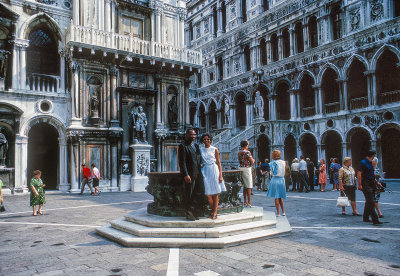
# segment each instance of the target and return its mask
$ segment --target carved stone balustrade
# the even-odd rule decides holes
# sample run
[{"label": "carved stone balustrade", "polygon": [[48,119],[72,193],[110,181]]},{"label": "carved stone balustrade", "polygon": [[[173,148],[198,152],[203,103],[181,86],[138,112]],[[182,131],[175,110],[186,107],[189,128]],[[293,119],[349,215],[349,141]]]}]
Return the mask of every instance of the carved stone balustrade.
[{"label": "carved stone balustrade", "polygon": [[157,58],[188,64],[189,66],[198,67],[202,66],[202,57],[200,52],[184,48],[178,48],[171,45],[150,41],[140,39],[132,36],[109,32],[88,27],[79,26],[71,24],[67,31],[66,42],[71,45],[75,45],[81,47],[86,45],[90,48],[97,46],[106,51],[107,49],[118,50],[128,55],[132,53],[137,55],[140,57],[146,57],[150,59]]},{"label": "carved stone balustrade", "polygon": [[[185,216],[184,199],[184,188],[180,172],[148,172],[149,184],[146,189],[154,198],[154,202],[148,204],[147,211],[148,213],[162,216],[177,217]],[[243,209],[243,204],[240,199],[238,194],[242,187],[240,180],[241,176],[241,170],[233,170],[231,171],[224,171],[223,176],[227,190],[219,195],[219,200],[218,213],[224,213],[241,212]],[[204,198],[204,205],[203,214],[205,215],[209,214],[207,202]]]}]

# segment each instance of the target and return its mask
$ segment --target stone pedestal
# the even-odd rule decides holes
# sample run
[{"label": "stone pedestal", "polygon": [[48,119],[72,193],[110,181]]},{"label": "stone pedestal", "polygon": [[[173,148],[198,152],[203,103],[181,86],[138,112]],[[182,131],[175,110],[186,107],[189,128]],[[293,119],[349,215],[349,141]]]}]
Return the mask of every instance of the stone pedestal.
[{"label": "stone pedestal", "polygon": [[132,168],[131,187],[131,191],[136,192],[142,192],[146,191],[146,187],[148,183],[148,177],[147,175],[150,170],[150,151],[153,146],[146,144],[134,144],[130,146],[132,153],[131,151],[132,163]]},{"label": "stone pedestal", "polygon": [[120,182],[120,186],[119,189],[122,193],[123,192],[131,190],[131,181],[132,175],[128,174],[129,175],[124,174],[120,174],[119,178]]},{"label": "stone pedestal", "polygon": [[7,168],[3,166],[1,167],[0,168],[0,179],[3,183],[3,189],[2,187],[3,194],[10,194],[15,192],[16,193],[23,193],[27,191],[23,190],[15,190],[14,183],[14,168]]}]

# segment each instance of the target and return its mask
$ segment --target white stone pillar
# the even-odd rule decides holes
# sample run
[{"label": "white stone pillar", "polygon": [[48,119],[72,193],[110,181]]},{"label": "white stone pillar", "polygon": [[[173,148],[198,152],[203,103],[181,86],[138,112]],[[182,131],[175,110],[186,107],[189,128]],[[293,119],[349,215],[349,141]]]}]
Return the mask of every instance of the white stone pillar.
[{"label": "white stone pillar", "polygon": [[230,127],[231,127],[235,128],[236,126],[236,106],[233,104],[231,104],[230,107]]},{"label": "white stone pillar", "polygon": [[272,62],[272,58],[271,43],[269,36],[266,39],[266,44],[267,60],[267,64],[270,64]]},{"label": "white stone pillar", "polygon": [[301,117],[301,113],[300,110],[301,112],[300,107],[301,109],[300,104],[300,94],[297,90],[295,93],[296,98],[296,102],[295,107],[296,105],[296,111],[297,117]]},{"label": "white stone pillar", "polygon": [[276,103],[276,94],[274,94],[270,96],[270,101],[269,99],[270,105],[270,117],[269,115],[271,121],[277,120]]},{"label": "white stone pillar", "polygon": [[282,60],[284,57],[284,53],[283,48],[284,50],[283,36],[281,31],[279,31],[278,34],[278,60]]},{"label": "white stone pillar", "polygon": [[317,87],[314,85],[312,86],[314,90],[314,97],[315,103],[314,101],[315,109],[314,107],[315,111],[315,115],[316,114],[322,113],[319,106],[319,100],[318,87]]},{"label": "white stone pillar", "polygon": [[371,75],[371,83],[372,97],[372,101],[371,105],[374,106],[378,104],[378,102],[377,95],[378,95],[377,91],[376,80],[376,75],[374,71]]},{"label": "white stone pillar", "polygon": [[290,56],[292,56],[296,53],[295,50],[295,34],[294,27],[292,24],[289,29],[290,46]]},{"label": "white stone pillar", "polygon": [[111,67],[110,69],[111,85],[110,84],[111,92],[110,90],[111,98],[111,126],[116,127],[120,126],[119,125],[118,116],[117,109],[118,111],[117,100],[117,78],[119,70],[115,67]]},{"label": "white stone pillar", "polygon": [[310,41],[308,34],[308,23],[304,23],[303,26],[303,35],[304,47],[304,51],[308,50],[309,48],[309,39]]},{"label": "white stone pillar", "polygon": [[71,88],[71,111],[72,115],[71,115],[73,119],[78,117],[77,114],[79,98],[79,78],[80,64],[76,62],[71,62],[70,67],[72,72],[71,77],[72,77]]},{"label": "white stone pillar", "polygon": [[322,90],[321,86],[316,86],[316,89],[318,89],[318,107],[320,114],[324,114],[325,112],[324,106],[323,103],[323,99]]},{"label": "white stone pillar", "polygon": [[118,191],[118,154],[117,141],[115,138],[115,141],[111,141],[111,185],[110,191]]},{"label": "white stone pillar", "polygon": [[73,0],[73,24],[76,25],[80,25],[79,16],[80,18],[80,0]]},{"label": "white stone pillar", "polygon": [[67,144],[65,138],[59,138],[59,170],[58,168],[59,172],[58,191],[59,190],[63,192],[67,192],[70,188],[67,182]]},{"label": "white stone pillar", "polygon": [[185,21],[185,14],[183,10],[179,15],[179,46],[180,48],[184,48],[185,46],[185,30],[184,23],[185,25],[184,19]]},{"label": "white stone pillar", "polygon": [[253,110],[252,102],[250,101],[245,101],[246,105],[246,126],[250,126],[252,124]]},{"label": "white stone pillar", "polygon": [[79,164],[79,142],[74,140],[71,144],[70,149],[70,156],[71,154],[70,161],[71,159],[70,176],[71,185],[70,192],[72,193],[76,193],[80,192],[79,186],[78,184],[79,182],[77,178],[79,175],[78,171],[80,167]]},{"label": "white stone pillar", "polygon": [[217,2],[217,36],[219,36],[223,33],[223,29],[222,14],[222,9],[221,2]]},{"label": "white stone pillar", "polygon": [[106,19],[105,25],[105,29],[107,32],[111,32],[111,0],[105,0],[105,21]]},{"label": "white stone pillar", "polygon": [[20,53],[19,55],[20,50],[18,46],[16,45],[15,44],[13,49],[12,64],[12,86],[13,90],[15,90],[19,89],[20,84],[19,81],[20,77],[18,65],[19,65]]},{"label": "white stone pillar", "polygon": [[156,19],[156,30],[157,32],[156,37],[156,41],[159,43],[161,43],[161,18],[162,10],[158,8],[157,7],[155,11]]},{"label": "white stone pillar", "polygon": [[190,123],[190,113],[189,96],[189,92],[190,80],[186,80],[185,78],[184,83],[184,105],[183,103],[184,109],[184,117],[185,125],[189,125]]},{"label": "white stone pillar", "polygon": [[321,144],[317,144],[317,149],[318,159],[317,161],[321,160],[319,159],[324,159],[323,155],[322,154],[322,146]]},{"label": "white stone pillar", "polygon": [[161,103],[162,85],[161,87],[162,76],[160,75],[156,75],[154,80],[155,82],[155,87],[157,91],[156,108],[156,126],[157,128],[161,128],[163,127],[162,123],[161,112]]},{"label": "white stone pillar", "polygon": [[348,99],[347,82],[348,80],[347,79],[343,79],[342,81],[343,95],[343,99],[344,109],[343,109],[344,111],[348,111]]},{"label": "white stone pillar", "polygon": [[27,173],[27,161],[28,155],[27,157],[28,137],[26,136],[16,135],[15,148],[15,185],[13,191],[13,193],[27,193],[28,191],[27,184],[28,186]]},{"label": "white stone pillar", "polygon": [[104,27],[104,0],[97,0],[98,5],[97,10],[98,25],[98,29],[102,30],[106,29]]},{"label": "white stone pillar", "polygon": [[26,53],[27,53],[26,49],[27,45],[23,45],[25,46],[20,47],[20,70],[19,68],[20,74],[20,89],[26,89]]},{"label": "white stone pillar", "polygon": [[65,93],[65,69],[66,71],[65,64],[65,54],[63,50],[61,49],[59,50],[60,58],[60,80],[59,85],[56,89],[57,93]]},{"label": "white stone pillar", "polygon": [[296,102],[295,95],[295,90],[289,90],[290,96],[290,108],[291,120],[295,120],[297,114],[295,100]]}]

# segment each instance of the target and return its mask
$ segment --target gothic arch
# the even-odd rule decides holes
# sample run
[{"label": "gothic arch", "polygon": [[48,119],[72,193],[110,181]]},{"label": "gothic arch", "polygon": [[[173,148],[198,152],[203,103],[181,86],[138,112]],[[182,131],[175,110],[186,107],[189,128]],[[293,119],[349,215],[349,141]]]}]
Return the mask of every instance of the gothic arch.
[{"label": "gothic arch", "polygon": [[344,137],[346,138],[345,142],[350,142],[350,139],[354,132],[359,131],[359,130],[367,132],[372,140],[376,139],[375,138],[375,133],[372,132],[369,128],[362,126],[356,126],[358,127],[353,127],[348,130],[344,133]]},{"label": "gothic arch", "polygon": [[350,68],[350,67],[354,60],[358,60],[359,61],[365,66],[366,70],[366,71],[370,70],[369,68],[369,64],[367,60],[363,57],[357,54],[355,54],[348,58],[342,70],[343,76],[348,76],[348,72]]},{"label": "gothic arch", "polygon": [[217,109],[218,107],[218,102],[215,98],[211,97],[208,101],[207,105],[206,106],[206,110],[208,113],[211,104],[213,103],[211,102],[214,102]]},{"label": "gothic arch", "polygon": [[290,80],[286,78],[281,78],[283,79],[279,79],[274,86],[274,89],[273,90],[275,94],[276,92],[277,87],[283,83],[288,85],[288,86],[290,90],[292,86]]},{"label": "gothic arch", "polygon": [[232,103],[232,102],[231,98],[227,95],[223,95],[222,98],[221,96],[217,103],[217,108],[222,108],[224,104],[225,98],[228,100],[229,105],[233,104]]},{"label": "gothic arch", "polygon": [[395,128],[396,129],[400,131],[400,124],[396,122],[391,122],[389,123],[384,123],[382,124],[378,127],[377,128],[371,137],[375,137],[378,138],[379,133],[383,131],[385,129],[389,127]]},{"label": "gothic arch", "polygon": [[62,38],[63,36],[60,28],[55,20],[47,14],[40,12],[32,17],[22,25],[17,35],[17,37],[22,37],[20,38],[28,39],[29,35],[30,34],[32,30],[41,25],[46,25],[55,35],[60,44],[61,42],[62,44]]},{"label": "gothic arch", "polygon": [[54,115],[51,116],[47,115],[37,115],[27,120],[22,126],[20,130],[20,135],[23,136],[28,136],[28,134],[31,128],[35,125],[39,123],[44,123],[52,125],[57,130],[60,139],[65,139],[65,134],[66,128],[62,121],[63,120],[59,117]]},{"label": "gothic arch", "polygon": [[322,79],[326,70],[329,68],[330,68],[336,72],[338,76],[338,78],[342,78],[342,75],[338,67],[331,63],[325,63],[327,64],[323,65],[317,77],[317,79],[316,84],[321,85],[322,83]]},{"label": "gothic arch", "polygon": [[384,52],[386,50],[388,50],[394,53],[397,57],[400,62],[400,52],[395,46],[389,45],[385,44],[387,45],[384,45],[380,48],[377,51],[373,57],[371,61],[371,65],[369,69],[374,70],[378,69],[376,68],[377,62],[380,57]]},{"label": "gothic arch", "polygon": [[[321,134],[320,139],[320,144],[324,144],[325,142],[326,137],[329,133],[333,133],[333,132],[337,134],[341,139],[342,142],[346,140],[344,139],[343,135],[340,132],[339,130],[335,129],[328,129],[326,130]],[[317,141],[318,143],[318,140]]]},{"label": "gothic arch", "polygon": [[235,92],[233,96],[233,100],[234,102],[236,98],[241,94],[243,94],[246,100],[250,99],[249,98],[249,95],[247,94],[250,94],[246,91],[241,90],[236,92]]},{"label": "gothic arch", "polygon": [[314,133],[310,131],[306,131],[308,132],[302,132],[300,135],[298,140],[299,142],[303,140],[301,139],[304,139],[304,136],[309,135],[313,136],[316,142],[318,143],[319,140],[320,142],[321,137],[319,137]]},{"label": "gothic arch", "polygon": [[308,69],[301,71],[296,80],[294,84],[293,90],[294,89],[298,89],[300,88],[300,84],[304,76],[308,74],[313,80],[315,85],[316,83],[316,79],[315,75],[309,70]]}]

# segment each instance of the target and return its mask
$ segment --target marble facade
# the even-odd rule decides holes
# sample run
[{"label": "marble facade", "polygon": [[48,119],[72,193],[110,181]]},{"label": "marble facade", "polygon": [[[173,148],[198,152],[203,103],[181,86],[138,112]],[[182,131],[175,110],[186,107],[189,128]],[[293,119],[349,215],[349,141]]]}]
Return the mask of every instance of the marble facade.
[{"label": "marble facade", "polygon": [[[383,1],[371,0],[311,1],[247,0],[211,1],[193,0],[187,3],[188,15],[185,28],[185,40],[190,49],[201,51],[203,59],[203,69],[192,77],[190,93],[190,122],[201,132],[211,132],[214,136],[214,143],[220,150],[224,168],[237,167],[237,153],[240,141],[246,139],[250,141],[250,148],[258,161],[268,158],[273,148],[281,150],[286,161],[302,154],[316,162],[320,159],[340,158],[351,155],[356,166],[368,149],[377,150],[379,161],[378,166],[391,178],[400,178],[394,164],[399,163],[400,111],[400,84],[397,80],[400,76],[400,2],[393,0]],[[256,118],[255,99],[257,90],[263,98],[263,119]]]},{"label": "marble facade", "polygon": [[[129,190],[132,173],[132,158],[130,148],[134,137],[133,124],[128,115],[141,104],[148,119],[146,141],[153,146],[151,150],[148,170],[161,171],[175,166],[168,163],[170,153],[174,153],[189,121],[188,106],[189,77],[201,67],[201,55],[198,51],[186,49],[184,45],[184,21],[186,10],[184,1],[82,0],[30,0],[26,1],[13,0],[0,3],[0,126],[5,127],[5,134],[10,144],[6,166],[14,170],[14,180],[5,187],[12,192],[27,192],[27,185],[34,169],[43,170],[43,179],[52,190],[79,192],[81,173],[81,163],[96,163],[102,176],[99,187],[103,191]],[[176,123],[169,125],[167,105],[173,96],[177,100]]]}]

